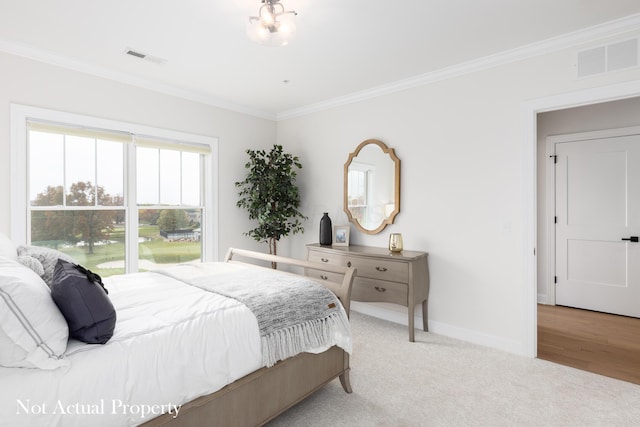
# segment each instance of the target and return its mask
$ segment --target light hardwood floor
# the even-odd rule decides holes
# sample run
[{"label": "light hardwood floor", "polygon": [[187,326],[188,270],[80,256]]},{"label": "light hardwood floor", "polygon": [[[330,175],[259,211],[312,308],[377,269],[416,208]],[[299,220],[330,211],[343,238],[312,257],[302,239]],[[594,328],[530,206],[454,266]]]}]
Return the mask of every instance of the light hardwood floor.
[{"label": "light hardwood floor", "polygon": [[560,306],[538,304],[538,358],[630,382],[640,385],[640,319]]}]

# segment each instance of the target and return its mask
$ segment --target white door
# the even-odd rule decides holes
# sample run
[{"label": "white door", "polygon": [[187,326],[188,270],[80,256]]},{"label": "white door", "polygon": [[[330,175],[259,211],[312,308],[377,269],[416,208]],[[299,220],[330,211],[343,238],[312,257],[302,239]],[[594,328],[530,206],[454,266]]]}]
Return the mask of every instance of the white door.
[{"label": "white door", "polygon": [[630,135],[560,143],[556,143],[556,304],[636,317],[640,317],[640,245],[637,241],[640,234],[640,135]]}]

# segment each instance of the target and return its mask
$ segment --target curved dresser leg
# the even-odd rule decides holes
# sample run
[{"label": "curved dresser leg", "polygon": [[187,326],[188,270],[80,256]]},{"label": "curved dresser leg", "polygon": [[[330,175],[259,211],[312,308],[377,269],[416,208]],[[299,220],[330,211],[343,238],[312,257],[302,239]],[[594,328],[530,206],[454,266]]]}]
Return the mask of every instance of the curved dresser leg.
[{"label": "curved dresser leg", "polygon": [[423,323],[423,329],[426,333],[427,332],[429,331],[428,326],[428,304],[426,299],[422,303]]},{"label": "curved dresser leg", "polygon": [[344,373],[339,376],[340,381],[344,390],[348,393],[352,393],[352,388],[350,382],[350,376],[349,378],[350,369],[347,369]]}]

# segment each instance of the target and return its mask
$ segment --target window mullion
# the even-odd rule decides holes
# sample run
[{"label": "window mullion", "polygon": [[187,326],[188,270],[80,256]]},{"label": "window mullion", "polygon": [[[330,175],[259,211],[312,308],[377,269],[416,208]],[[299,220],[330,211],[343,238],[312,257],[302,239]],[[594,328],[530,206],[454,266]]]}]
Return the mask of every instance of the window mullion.
[{"label": "window mullion", "polygon": [[98,193],[99,195],[98,186],[98,147],[97,140],[95,139],[93,140],[94,148],[94,192],[95,190],[94,199],[94,207],[98,207],[99,203],[98,202]]},{"label": "window mullion", "polygon": [[161,167],[162,163],[161,160],[162,152],[159,148],[158,151],[158,204],[162,205],[162,193],[161,176],[162,172]]},{"label": "window mullion", "polygon": [[139,216],[138,212],[137,201],[136,158],[136,149],[135,144],[127,144],[125,147],[125,157],[124,161],[125,167],[125,204],[126,208],[125,221],[125,264],[127,273],[138,272],[138,220]]},{"label": "window mullion", "polygon": [[67,147],[66,140],[66,135],[63,135],[63,167],[62,174],[63,172],[63,177],[62,202],[62,206],[66,208],[66,202],[67,174],[67,158],[66,151]]},{"label": "window mullion", "polygon": [[212,145],[212,151],[209,155],[201,156],[201,165],[204,167],[201,171],[201,190],[202,194],[201,205],[204,205],[203,214],[203,218],[201,222],[202,227],[203,245],[203,260],[208,261],[218,261],[218,249],[217,245],[218,241],[218,220],[217,216],[218,196],[218,176],[217,172],[218,154],[217,145]]}]

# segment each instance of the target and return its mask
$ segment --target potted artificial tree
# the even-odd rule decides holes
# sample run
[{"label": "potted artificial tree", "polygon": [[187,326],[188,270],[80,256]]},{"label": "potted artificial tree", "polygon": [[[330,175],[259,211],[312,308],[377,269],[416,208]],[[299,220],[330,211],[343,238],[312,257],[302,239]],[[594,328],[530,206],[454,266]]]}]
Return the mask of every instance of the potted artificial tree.
[{"label": "potted artificial tree", "polygon": [[277,144],[268,152],[261,150],[246,150],[250,160],[244,166],[249,171],[245,179],[234,184],[240,189],[239,194],[240,198],[236,205],[247,210],[249,214],[249,219],[258,221],[258,226],[244,234],[253,237],[256,241],[268,243],[270,254],[277,255],[277,243],[281,237],[304,231],[301,221],[307,219],[298,209],[300,202],[298,188],[295,183],[296,175],[296,170],[302,168],[298,157],[284,152],[282,146]]}]

